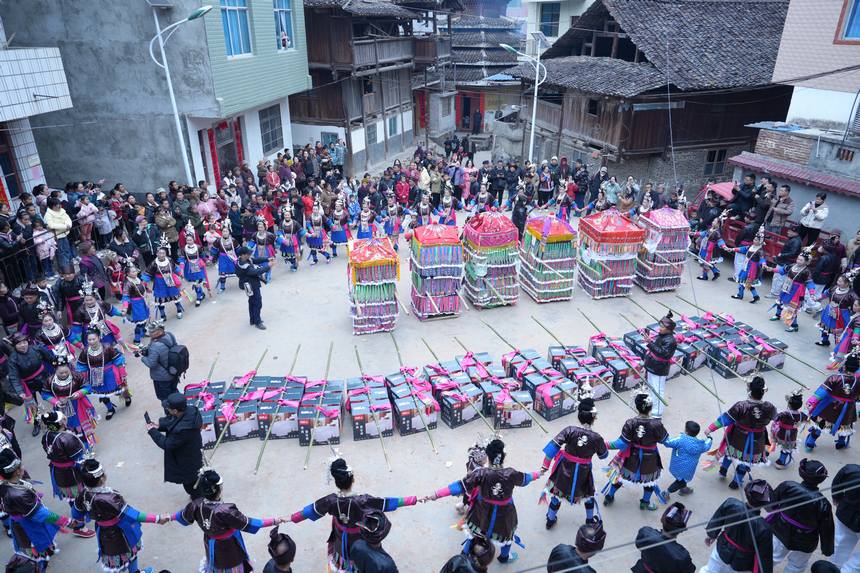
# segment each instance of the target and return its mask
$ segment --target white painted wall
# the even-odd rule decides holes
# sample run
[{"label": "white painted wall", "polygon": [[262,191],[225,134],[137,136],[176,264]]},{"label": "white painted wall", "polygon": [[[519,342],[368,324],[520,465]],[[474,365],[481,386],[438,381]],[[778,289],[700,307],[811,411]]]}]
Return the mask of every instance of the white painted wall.
[{"label": "white painted wall", "polygon": [[302,147],[307,144],[314,145],[316,141],[321,141],[321,132],[330,132],[337,133],[340,139],[345,139],[345,131],[343,127],[335,126],[291,123],[291,131],[292,143],[293,145]]},{"label": "white painted wall", "polygon": [[402,115],[401,132],[406,131],[411,131],[413,128],[413,109],[405,110]]},{"label": "white painted wall", "polygon": [[359,127],[351,130],[352,145],[352,149],[353,153],[357,153],[366,150],[365,141],[365,133],[363,127]]},{"label": "white painted wall", "polygon": [[[194,183],[204,178],[207,168],[210,174],[213,173],[212,168],[211,156],[209,152],[206,131],[212,124],[213,119],[203,119],[190,117],[186,116],[186,128],[189,135],[190,151],[192,162],[191,168],[194,179]],[[203,131],[203,139],[205,147],[202,154],[201,153],[198,131]],[[203,158],[201,155],[205,156],[206,167],[204,170]]]},{"label": "white painted wall", "polygon": [[796,86],[793,91],[792,99],[787,115],[789,123],[796,118],[836,121],[846,123],[850,121],[852,117],[851,113],[856,93],[834,91]]}]

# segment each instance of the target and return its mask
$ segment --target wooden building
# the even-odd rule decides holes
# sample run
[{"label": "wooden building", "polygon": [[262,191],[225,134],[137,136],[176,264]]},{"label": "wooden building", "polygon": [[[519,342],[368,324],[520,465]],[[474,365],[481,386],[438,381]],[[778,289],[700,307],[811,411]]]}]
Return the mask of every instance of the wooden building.
[{"label": "wooden building", "polygon": [[[360,172],[386,160],[413,145],[415,113],[413,93],[413,76],[417,66],[441,66],[450,57],[450,40],[435,22],[436,14],[432,9],[437,2],[393,2],[382,0],[304,0],[305,20],[308,39],[308,66],[314,88],[290,97],[290,105],[294,146],[299,147],[319,141],[325,144],[335,139],[345,140],[347,146],[346,169],[348,173]],[[419,24],[424,31],[417,33],[413,29]]]},{"label": "wooden building", "polygon": [[[555,156],[586,160],[593,172],[602,163],[622,182],[627,175],[659,183],[697,185],[712,177],[720,181],[732,176],[727,158],[753,147],[758,132],[745,126],[759,119],[784,120],[791,96],[791,87],[770,83],[789,0],[747,0],[743,3],[712,0],[598,0],[582,15],[577,24],[542,55],[548,77],[539,90],[534,158],[541,160]],[[522,120],[529,131],[535,68],[523,63],[508,72],[522,81]]]}]

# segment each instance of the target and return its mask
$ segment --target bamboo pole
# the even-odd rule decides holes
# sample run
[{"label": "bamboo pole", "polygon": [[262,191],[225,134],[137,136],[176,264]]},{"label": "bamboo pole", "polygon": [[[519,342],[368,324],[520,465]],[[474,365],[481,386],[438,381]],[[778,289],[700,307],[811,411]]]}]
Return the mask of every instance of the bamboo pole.
[{"label": "bamboo pole", "polygon": [[[210,366],[209,372],[204,380],[206,381],[206,385],[204,387],[201,391],[206,389],[211,381],[211,378],[214,372],[214,368],[218,361],[220,356],[220,352],[217,352]],[[199,408],[200,404],[200,399],[198,393],[198,397],[195,401],[195,407]]]},{"label": "bamboo pole", "polygon": [[[413,402],[420,417],[429,440],[434,454],[438,455],[438,451],[434,442],[429,426],[429,424],[424,416],[423,409],[426,405],[423,401],[419,407],[417,398],[414,393],[414,387],[407,378],[406,382],[411,391]],[[393,333],[389,332],[390,335],[394,344],[401,372],[403,371],[403,361],[397,340]]]},{"label": "bamboo pole", "polygon": [[[333,340],[330,344],[325,368],[324,381],[322,392],[317,403],[317,411],[316,411],[313,424],[310,430],[310,438],[307,451],[305,457],[303,467],[305,471],[308,467],[312,448],[314,444],[314,436],[319,417],[327,386],[329,379],[331,360],[333,349]],[[276,415],[280,409],[280,404],[279,406]],[[268,430],[271,431],[271,424]]]},{"label": "bamboo pole", "polygon": [[354,345],[355,356],[359,367],[365,389],[368,391],[368,408],[373,418],[379,432],[378,436],[381,444],[384,456],[389,472],[391,472],[392,468],[389,459],[383,436],[383,430],[380,424],[378,416],[372,407],[372,404],[369,387],[364,379],[365,374],[357,346]]},{"label": "bamboo pole", "polygon": [[[612,385],[605,382],[602,378],[593,376],[587,376],[587,381],[596,378],[602,384],[616,397],[629,408],[634,412],[638,413],[612,386]],[[568,347],[551,331],[535,317],[532,314],[531,318],[559,344],[566,349]]]},{"label": "bamboo pole", "polygon": [[[511,399],[520,406],[523,410],[541,429],[544,433],[548,433],[548,431],[538,419],[526,408],[524,404],[511,395]],[[454,338],[463,349],[468,353],[469,349],[455,336]]]},{"label": "bamboo pole", "polygon": [[[638,374],[642,383],[648,387],[651,391],[664,405],[668,407],[668,403],[653,387],[647,380],[647,378],[624,356],[620,353],[617,355],[634,371]],[[576,308],[580,313],[591,325],[599,333],[603,332],[581,309]]]}]

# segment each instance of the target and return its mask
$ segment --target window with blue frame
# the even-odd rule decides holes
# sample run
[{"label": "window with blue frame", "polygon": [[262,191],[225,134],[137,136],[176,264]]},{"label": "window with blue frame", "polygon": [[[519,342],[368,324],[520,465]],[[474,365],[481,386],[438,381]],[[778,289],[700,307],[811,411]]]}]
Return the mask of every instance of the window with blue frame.
[{"label": "window with blue frame", "polygon": [[294,47],[294,41],[292,15],[292,0],[273,0],[274,13],[276,29],[276,39],[277,49],[282,50],[290,49]]},{"label": "window with blue frame", "polygon": [[220,8],[225,40],[226,54],[230,57],[252,53],[249,17],[248,0],[220,0]]},{"label": "window with blue frame", "polygon": [[845,12],[846,16],[842,33],[842,38],[845,40],[860,40],[860,0],[847,0],[848,4]]}]

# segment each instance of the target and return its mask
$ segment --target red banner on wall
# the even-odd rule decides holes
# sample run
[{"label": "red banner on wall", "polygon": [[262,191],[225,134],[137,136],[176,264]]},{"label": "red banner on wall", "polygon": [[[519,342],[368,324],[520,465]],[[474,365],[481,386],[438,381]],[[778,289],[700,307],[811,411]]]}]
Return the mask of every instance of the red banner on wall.
[{"label": "red banner on wall", "polygon": [[215,133],[214,129],[211,128],[207,130],[207,134],[209,145],[212,162],[214,178],[214,182],[216,189],[220,189],[221,185],[221,180],[220,169],[218,159],[217,147]]},{"label": "red banner on wall", "polygon": [[244,163],[244,159],[243,144],[242,136],[240,119],[236,118],[233,122],[234,139],[236,150],[237,161],[240,167]]}]

